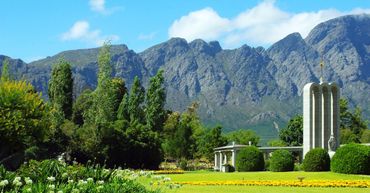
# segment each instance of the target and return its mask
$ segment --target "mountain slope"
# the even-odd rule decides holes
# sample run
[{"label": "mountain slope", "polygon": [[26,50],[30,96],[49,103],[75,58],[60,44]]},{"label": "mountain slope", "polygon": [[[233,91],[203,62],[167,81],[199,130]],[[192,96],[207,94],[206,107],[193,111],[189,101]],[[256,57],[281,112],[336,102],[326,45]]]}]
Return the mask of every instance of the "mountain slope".
[{"label": "mountain slope", "polygon": [[[134,76],[139,76],[146,87],[150,77],[160,69],[164,70],[165,82],[167,89],[167,107],[173,110],[183,111],[193,101],[198,101],[200,105],[199,112],[202,120],[209,125],[221,124],[228,130],[243,128],[253,128],[266,140],[277,136],[277,129],[283,127],[287,120],[296,114],[302,114],[302,100],[301,95],[303,86],[308,82],[317,81],[321,75],[319,63],[321,55],[325,63],[323,74],[324,80],[338,82],[342,89],[342,95],[350,100],[351,104],[357,104],[363,107],[366,115],[370,116],[370,27],[370,15],[355,16],[346,16],[327,21],[315,27],[304,40],[298,33],[291,34],[274,44],[266,50],[261,47],[253,48],[246,45],[236,49],[223,50],[217,41],[208,43],[200,39],[189,42],[180,38],[174,38],[149,48],[141,53],[136,53],[123,45],[112,45],[112,64],[114,69],[113,76],[119,76],[126,80],[127,85],[131,84]],[[77,95],[85,88],[94,88],[96,84],[97,62],[98,48],[68,51],[37,61],[27,64],[19,60],[11,60],[12,70],[31,81],[39,91],[46,92],[52,64],[62,57],[72,63],[75,82],[75,91]],[[0,61],[4,56],[0,56]]]}]

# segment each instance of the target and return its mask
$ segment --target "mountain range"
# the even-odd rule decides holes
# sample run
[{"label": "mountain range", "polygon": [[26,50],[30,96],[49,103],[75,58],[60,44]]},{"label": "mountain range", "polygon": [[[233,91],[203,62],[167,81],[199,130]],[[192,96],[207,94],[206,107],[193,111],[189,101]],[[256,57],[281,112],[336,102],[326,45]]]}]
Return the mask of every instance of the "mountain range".
[{"label": "mountain range", "polygon": [[[365,118],[369,118],[370,112],[370,15],[349,15],[330,20],[317,25],[305,39],[298,33],[293,33],[272,45],[267,49],[260,47],[252,47],[245,45],[236,49],[223,49],[217,41],[206,42],[200,39],[189,42],[181,38],[173,38],[138,53],[131,50],[125,45],[111,45],[111,63],[114,69],[113,76],[125,78],[126,85],[130,86],[135,76],[139,77],[146,86],[150,77],[156,74],[159,69],[163,69],[167,91],[167,108],[178,111],[182,111],[195,100],[199,102],[199,114],[203,122],[210,126],[220,124],[227,131],[243,128],[256,130],[264,141],[277,137],[278,130],[286,125],[287,121],[296,114],[302,114],[302,89],[305,84],[311,82],[318,82],[321,75],[320,60],[324,62],[322,73],[324,80],[338,83],[341,88],[341,95],[349,100],[350,104],[360,106],[364,111]],[[74,79],[74,89],[76,97],[86,88],[95,88],[97,81],[97,56],[100,48],[65,51],[57,54],[31,63],[26,63],[19,59],[13,59],[6,56],[0,55],[0,66],[5,58],[10,59],[10,71],[16,79],[25,79],[31,82],[37,90],[43,92],[46,99],[48,81],[50,77],[52,66],[60,57],[72,63]]]}]

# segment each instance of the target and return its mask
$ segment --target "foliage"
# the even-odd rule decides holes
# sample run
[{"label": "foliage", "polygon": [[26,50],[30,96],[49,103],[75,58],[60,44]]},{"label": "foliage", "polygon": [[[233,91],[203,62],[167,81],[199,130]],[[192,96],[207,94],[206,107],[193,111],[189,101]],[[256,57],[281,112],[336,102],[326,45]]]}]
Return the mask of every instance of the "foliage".
[{"label": "foliage", "polygon": [[360,143],[370,143],[370,130],[368,129],[367,129],[363,131],[361,137],[360,141],[362,142]]},{"label": "foliage", "polygon": [[117,115],[117,120],[123,120],[128,121],[130,120],[129,116],[128,107],[128,102],[129,98],[127,92],[123,97],[118,108]]},{"label": "foliage", "polygon": [[[124,80],[121,78],[113,78],[110,83],[110,86],[112,90],[113,96],[113,107],[114,107],[113,111],[116,112],[117,112],[119,106],[124,96],[127,92],[127,88],[126,88]],[[116,113],[113,115],[116,116]]]},{"label": "foliage", "polygon": [[82,126],[88,118],[88,114],[89,110],[93,104],[92,91],[88,89],[86,89],[78,97],[73,105],[73,109],[72,120],[75,124]]},{"label": "foliage", "polygon": [[4,82],[7,81],[11,80],[9,70],[9,61],[10,60],[6,59],[3,61],[3,65],[2,68],[0,81]]},{"label": "foliage", "polygon": [[53,67],[50,82],[49,80],[48,92],[51,108],[49,114],[51,122],[51,126],[55,131],[54,135],[49,144],[48,145],[48,150],[50,154],[57,154],[65,151],[68,146],[68,139],[71,136],[66,136],[64,132],[61,129],[62,124],[67,120],[71,118],[72,114],[73,92],[73,82],[71,66],[69,63],[62,59],[60,59]]},{"label": "foliage", "polygon": [[144,112],[143,109],[143,104],[145,97],[145,91],[141,84],[141,83],[138,77],[136,76],[134,79],[134,81],[130,91],[130,95],[129,95],[127,107],[127,111],[129,115],[129,120],[127,121],[138,121],[141,123],[143,123]]},{"label": "foliage", "polygon": [[342,144],[355,143],[360,143],[362,135],[362,133],[368,129],[368,122],[362,118],[362,112],[360,108],[356,107],[353,112],[349,111],[348,104],[348,100],[344,99],[340,99],[340,130],[341,128],[340,137],[340,143]]},{"label": "foliage", "polygon": [[51,77],[49,82],[48,91],[48,96],[53,108],[57,111],[62,113],[63,118],[71,119],[72,114],[73,92],[73,82],[71,66],[69,63],[62,59],[58,63],[53,66]]},{"label": "foliage", "polygon": [[268,142],[268,146],[273,147],[283,147],[287,146],[285,142],[279,139],[274,139],[276,140],[271,140]]},{"label": "foliage", "polygon": [[359,136],[355,134],[349,129],[340,129],[340,142],[341,144],[358,143],[360,142]]},{"label": "foliage", "polygon": [[1,81],[0,84],[0,148],[0,165],[4,158],[10,158],[18,154],[23,155],[24,152],[32,152],[34,153],[25,155],[34,155],[41,144],[47,141],[52,132],[48,127],[47,108],[40,95],[34,92],[34,88],[29,84],[25,82]]},{"label": "foliage", "polygon": [[303,161],[303,170],[307,172],[320,171],[329,171],[330,169],[330,159],[329,155],[324,149],[320,148],[316,148],[311,150],[305,155],[305,157]]},{"label": "foliage", "polygon": [[279,172],[289,171],[293,171],[294,167],[294,159],[292,155],[289,151],[285,150],[277,150],[273,152],[271,157],[270,159],[270,163],[269,167],[270,171]]},{"label": "foliage", "polygon": [[225,136],[222,135],[222,128],[221,126],[217,126],[213,128],[205,131],[205,133],[198,141],[197,145],[198,149],[198,153],[203,156],[209,160],[212,160],[214,157],[214,151],[213,149],[217,147],[223,146],[227,144],[227,140]]},{"label": "foliage", "polygon": [[124,121],[117,121],[114,129],[110,131],[111,133],[107,135],[103,138],[103,143],[107,145],[107,154],[109,158],[107,163],[111,166],[117,165],[118,166],[123,166],[131,168],[136,168],[157,169],[159,165],[162,160],[162,153],[160,147],[160,142],[159,138],[158,133],[151,131],[147,126],[140,123],[136,121],[131,123]]},{"label": "foliage", "polygon": [[339,148],[334,155],[331,162],[331,171],[339,173],[354,174],[365,174],[369,175],[370,173],[370,147],[358,144],[349,144]]},{"label": "foliage", "polygon": [[93,94],[93,108],[91,108],[89,112],[89,116],[92,121],[95,125],[106,125],[110,123],[108,122],[114,121],[116,117],[114,109],[115,109],[115,93],[112,84],[111,76],[112,68],[110,63],[111,59],[110,52],[110,45],[106,43],[101,47],[99,52],[98,59],[99,72],[98,73],[98,81],[96,89]]},{"label": "foliage", "polygon": [[187,111],[181,114],[178,112],[174,112],[169,115],[164,125],[162,147],[164,151],[166,157],[178,160],[183,159],[190,159],[201,156],[199,152],[202,139],[204,139],[205,131],[199,120],[199,118],[196,112],[198,105],[197,103],[194,103],[188,107]]},{"label": "foliage", "polygon": [[226,135],[228,139],[229,142],[234,142],[237,144],[249,145],[249,141],[251,141],[252,144],[250,145],[257,145],[260,139],[260,137],[254,132],[256,131],[250,130],[245,130],[241,129],[236,131],[230,132]]},{"label": "foliage", "polygon": [[161,145],[165,155],[165,157],[178,158],[180,158],[179,148],[181,148],[178,144],[175,137],[175,136],[179,135],[177,133],[179,127],[181,116],[182,115],[178,112],[174,112],[170,114],[169,114],[167,119],[164,124],[163,133],[163,138],[162,145]]},{"label": "foliage", "polygon": [[89,160],[94,160],[99,163],[103,163],[106,158],[106,153],[103,148],[107,145],[102,143],[102,136],[100,130],[104,130],[102,126],[99,130],[96,125],[90,123],[86,123],[81,127],[80,127],[76,130],[72,140],[70,141],[71,155],[72,157],[77,159],[78,162],[85,163]]},{"label": "foliage", "polygon": [[137,178],[150,178],[154,184],[161,184],[165,187],[173,188],[178,186],[171,183],[169,178],[153,176],[151,172],[139,171],[141,172],[135,172],[128,170],[119,170],[121,169],[110,170],[100,166],[90,163],[84,166],[78,164],[70,165],[66,165],[63,161],[61,162],[54,160],[47,160],[40,162],[32,161],[24,165],[14,173],[8,174],[5,178],[1,178],[0,185],[0,192],[65,192],[98,193],[98,192],[109,193],[119,192],[126,193],[136,192],[141,193],[159,193],[160,189],[150,190],[146,189],[146,187],[138,182]]},{"label": "foliage", "polygon": [[262,152],[256,147],[254,146],[248,146],[241,150],[240,151],[237,156],[236,161],[236,170],[240,172],[243,171],[260,171],[264,170],[264,160]]},{"label": "foliage", "polygon": [[146,98],[146,109],[145,107],[146,123],[147,125],[151,130],[161,132],[163,129],[163,125],[165,121],[166,116],[166,112],[164,108],[166,97],[165,89],[163,84],[164,84],[163,70],[159,70],[155,76],[150,79],[150,82],[149,87],[147,91]]},{"label": "foliage", "polygon": [[288,146],[301,146],[303,142],[303,118],[301,115],[297,115],[289,121],[287,127],[280,130],[279,136],[281,140],[285,142]]}]

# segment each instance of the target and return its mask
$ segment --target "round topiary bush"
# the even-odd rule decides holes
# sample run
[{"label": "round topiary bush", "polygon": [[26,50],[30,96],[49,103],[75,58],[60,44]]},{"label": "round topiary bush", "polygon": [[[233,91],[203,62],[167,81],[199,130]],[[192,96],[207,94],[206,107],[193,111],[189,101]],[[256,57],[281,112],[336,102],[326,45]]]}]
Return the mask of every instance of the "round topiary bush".
[{"label": "round topiary bush", "polygon": [[331,171],[339,173],[354,174],[365,174],[369,175],[370,173],[370,147],[358,144],[349,144],[339,148],[334,155],[331,162]]},{"label": "round topiary bush", "polygon": [[278,150],[273,152],[271,157],[270,160],[270,171],[278,172],[289,171],[293,171],[294,169],[294,159],[292,155],[289,151],[285,150]]},{"label": "round topiary bush", "polygon": [[237,156],[236,161],[236,167],[237,171],[260,171],[264,170],[264,160],[262,152],[256,147],[254,146],[248,146],[240,151]]},{"label": "round topiary bush", "polygon": [[330,159],[329,155],[324,149],[320,148],[316,148],[311,150],[305,155],[305,157],[303,161],[303,170],[308,172],[313,171],[329,171],[330,169]]}]

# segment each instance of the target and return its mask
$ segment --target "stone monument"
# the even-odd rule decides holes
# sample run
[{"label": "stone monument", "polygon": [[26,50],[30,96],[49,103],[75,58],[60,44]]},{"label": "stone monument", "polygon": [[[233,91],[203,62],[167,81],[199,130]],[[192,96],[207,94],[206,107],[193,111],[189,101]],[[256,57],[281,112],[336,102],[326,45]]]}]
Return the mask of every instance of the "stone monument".
[{"label": "stone monument", "polygon": [[[320,83],[309,83],[304,86],[303,93],[303,156],[310,150],[316,148],[322,148],[329,151],[328,152],[331,157],[333,156],[339,144],[339,115],[340,113],[339,108],[340,90],[337,84],[324,82],[321,75]],[[322,63],[320,67],[323,67]]]}]

